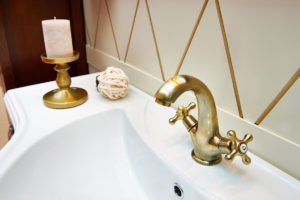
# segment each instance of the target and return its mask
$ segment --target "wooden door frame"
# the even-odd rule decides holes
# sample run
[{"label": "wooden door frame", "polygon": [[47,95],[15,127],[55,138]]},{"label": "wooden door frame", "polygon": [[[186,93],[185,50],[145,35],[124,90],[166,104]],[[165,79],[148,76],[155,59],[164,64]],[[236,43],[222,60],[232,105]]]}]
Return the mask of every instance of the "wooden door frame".
[{"label": "wooden door frame", "polygon": [[1,67],[0,71],[2,72],[3,78],[5,85],[6,90],[11,89],[16,87],[16,83],[12,65],[9,51],[8,47],[7,42],[3,20],[2,12],[0,12],[0,67]]}]

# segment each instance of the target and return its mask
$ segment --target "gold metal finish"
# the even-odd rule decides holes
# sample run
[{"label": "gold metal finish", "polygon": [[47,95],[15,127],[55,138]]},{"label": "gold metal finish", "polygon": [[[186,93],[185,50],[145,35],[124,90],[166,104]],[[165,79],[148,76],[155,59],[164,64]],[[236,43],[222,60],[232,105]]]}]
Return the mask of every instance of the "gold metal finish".
[{"label": "gold metal finish", "polygon": [[251,141],[253,140],[253,136],[251,134],[247,134],[245,135],[243,140],[241,140],[237,139],[235,131],[231,130],[227,132],[227,135],[230,140],[231,139],[232,142],[231,147],[231,152],[224,157],[228,160],[233,160],[236,155],[240,155],[242,158],[243,163],[247,165],[251,163],[251,160],[246,153],[247,153],[248,148],[247,144]]},{"label": "gold metal finish", "polygon": [[56,82],[59,88],[51,91],[45,94],[43,97],[44,104],[48,107],[53,108],[68,108],[80,105],[86,101],[88,97],[86,90],[79,88],[74,87],[70,88],[71,83],[71,79],[68,73],[69,68],[71,67],[66,63],[72,62],[78,59],[79,57],[79,52],[75,51],[74,52],[73,56],[69,57],[61,58],[48,58],[44,52],[41,56],[42,61],[49,64],[56,64],[54,68],[58,73],[57,74]]},{"label": "gold metal finish", "polygon": [[197,105],[193,102],[192,102],[187,106],[189,107],[179,106],[175,116],[169,119],[169,123],[172,125],[174,125],[178,120],[182,120],[188,131],[190,131],[196,124],[197,126],[197,120],[191,115],[189,115],[190,110],[195,108],[196,106]]},{"label": "gold metal finish", "polygon": [[169,106],[176,101],[177,98],[183,93],[187,91],[193,91],[196,97],[198,108],[198,121],[192,116],[188,112],[196,106],[192,102],[187,108],[180,106],[177,111],[175,117],[171,118],[169,122],[173,125],[177,120],[182,120],[190,134],[194,145],[194,149],[192,152],[192,156],[196,162],[206,165],[214,165],[219,163],[222,159],[221,154],[228,154],[224,158],[231,160],[237,155],[242,156],[244,163],[249,164],[251,160],[246,154],[248,148],[247,143],[251,141],[253,137],[248,133],[243,140],[238,140],[231,130],[229,135],[228,133],[229,138],[222,137],[219,132],[217,114],[214,99],[208,87],[201,81],[191,76],[185,75],[180,75],[173,77],[164,83],[159,89],[155,95],[156,101],[158,103],[165,106]]}]

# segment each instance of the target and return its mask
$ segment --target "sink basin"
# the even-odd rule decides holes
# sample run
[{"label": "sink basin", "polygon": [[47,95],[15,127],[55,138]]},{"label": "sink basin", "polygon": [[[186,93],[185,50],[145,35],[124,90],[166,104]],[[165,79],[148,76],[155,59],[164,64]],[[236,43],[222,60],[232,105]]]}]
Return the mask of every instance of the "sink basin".
[{"label": "sink basin", "polygon": [[260,158],[249,152],[252,162],[250,166],[244,166],[239,158],[231,162],[223,160],[221,164],[211,167],[200,165],[193,160],[190,154],[193,147],[190,137],[181,123],[171,126],[166,122],[176,112],[171,108],[167,108],[154,103],[154,98],[131,86],[127,97],[117,101],[110,101],[101,97],[93,87],[96,74],[74,78],[73,85],[85,88],[89,94],[89,100],[83,105],[68,110],[58,110],[46,108],[41,101],[42,94],[54,87],[53,82],[23,88],[10,91],[6,95],[5,101],[16,130],[13,138],[0,153],[0,199],[10,200],[19,199],[25,200],[56,199],[131,199],[167,200],[184,199],[188,200],[201,199],[297,199],[300,195],[300,182]]},{"label": "sink basin", "polygon": [[106,112],[100,113],[72,123],[55,131],[50,135],[40,140],[26,151],[22,155],[6,173],[0,180],[0,199],[145,199],[142,192],[133,175],[128,162],[128,157],[124,142],[124,138],[129,132],[134,135],[134,130],[121,110],[114,110]]}]

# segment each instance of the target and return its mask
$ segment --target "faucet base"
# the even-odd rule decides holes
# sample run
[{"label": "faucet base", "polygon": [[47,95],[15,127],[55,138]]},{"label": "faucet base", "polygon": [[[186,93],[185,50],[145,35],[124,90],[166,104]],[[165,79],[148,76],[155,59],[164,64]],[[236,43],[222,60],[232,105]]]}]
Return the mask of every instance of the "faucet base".
[{"label": "faucet base", "polygon": [[192,157],[196,162],[201,164],[204,165],[209,166],[216,165],[220,163],[222,159],[222,156],[221,155],[217,156],[218,157],[214,160],[209,161],[201,159],[202,158],[197,157],[195,153],[194,154],[194,150],[192,150],[192,154],[191,152]]}]

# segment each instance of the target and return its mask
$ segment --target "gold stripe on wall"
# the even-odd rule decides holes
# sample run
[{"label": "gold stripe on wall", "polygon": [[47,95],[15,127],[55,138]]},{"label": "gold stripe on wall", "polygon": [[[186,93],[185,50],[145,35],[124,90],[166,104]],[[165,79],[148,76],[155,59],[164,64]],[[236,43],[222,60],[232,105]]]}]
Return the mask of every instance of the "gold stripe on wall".
[{"label": "gold stripe on wall", "polygon": [[85,25],[87,37],[89,45],[92,46],[92,44],[90,34],[88,28],[86,17],[84,18],[85,22]]},{"label": "gold stripe on wall", "polygon": [[221,11],[219,0],[215,0],[217,10],[219,21],[220,26],[222,31],[223,40],[227,57],[229,67],[232,81],[234,91],[237,105],[239,114],[240,117],[243,118],[243,114],[241,104],[238,90],[236,80],[233,66],[230,52],[227,38],[225,30],[225,28]]},{"label": "gold stripe on wall", "polygon": [[105,3],[109,19],[110,24],[112,31],[114,42],[117,53],[118,59],[120,60],[119,48],[118,47],[115,34],[113,27],[113,26],[110,13],[109,8],[107,1],[108,0],[105,0]]},{"label": "gold stripe on wall", "polygon": [[125,54],[124,58],[124,62],[126,62],[129,48],[131,40],[132,34],[134,27],[137,13],[139,5],[140,0],[137,0],[137,2],[135,10],[133,19],[132,23],[129,37],[127,45]]},{"label": "gold stripe on wall", "polygon": [[148,2],[149,1],[145,0],[148,16],[150,23],[153,37],[155,45],[157,55],[159,63],[160,70],[163,82],[164,80],[165,82],[165,78],[162,65],[159,51],[157,42],[155,34],[153,25],[152,21],[149,7]]},{"label": "gold stripe on wall", "polygon": [[98,8],[97,17],[96,26],[96,30],[94,38],[94,42],[93,46],[95,49],[96,45],[97,38],[98,32],[98,28],[100,16],[101,4],[101,0],[98,0],[98,5],[99,3]]},{"label": "gold stripe on wall", "polygon": [[267,107],[264,111],[259,117],[254,124],[259,125],[271,111],[281,99],[292,86],[297,80],[300,76],[300,68],[298,68],[298,69],[295,73],[289,80],[278,94],[274,99]]},{"label": "gold stripe on wall", "polygon": [[178,74],[180,70],[186,55],[188,51],[194,36],[200,22],[206,7],[207,6],[208,0],[204,0],[206,1],[204,2],[201,10],[199,14],[196,22],[193,29],[191,34],[184,51],[178,66],[176,72],[175,71],[175,76],[178,75]]}]

